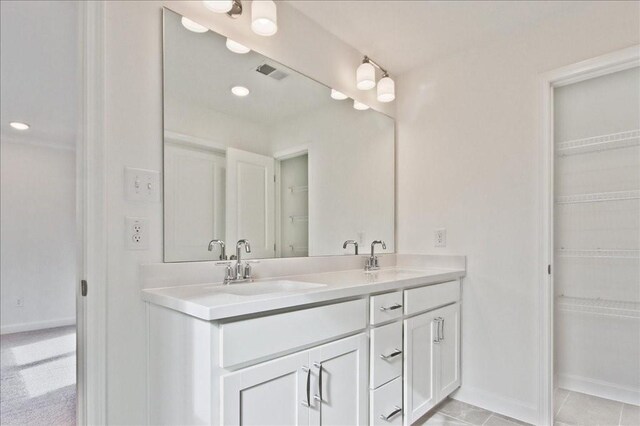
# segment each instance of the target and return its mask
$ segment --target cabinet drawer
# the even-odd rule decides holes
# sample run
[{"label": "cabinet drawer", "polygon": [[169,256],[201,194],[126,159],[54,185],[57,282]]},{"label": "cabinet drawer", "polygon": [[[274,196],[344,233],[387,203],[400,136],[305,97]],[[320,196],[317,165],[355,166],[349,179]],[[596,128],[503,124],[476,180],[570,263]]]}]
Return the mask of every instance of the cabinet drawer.
[{"label": "cabinet drawer", "polygon": [[403,358],[402,350],[403,346],[402,335],[402,323],[398,321],[372,330],[370,342],[371,347],[370,352],[371,359],[370,364],[371,368],[370,377],[370,387],[374,389],[401,375]]},{"label": "cabinet drawer", "polygon": [[226,368],[255,361],[259,361],[318,342],[324,341],[364,329],[366,325],[366,299],[359,299],[335,304],[225,323],[220,325],[220,340],[221,344],[220,359],[221,366]]},{"label": "cabinet drawer", "polygon": [[404,291],[404,304],[405,314],[409,315],[424,311],[460,300],[460,288],[459,281],[445,282],[447,283],[438,284],[412,289]]},{"label": "cabinet drawer", "polygon": [[402,292],[391,292],[378,295],[371,296],[370,305],[370,323],[373,325],[378,324],[402,317]]},{"label": "cabinet drawer", "polygon": [[370,424],[376,426],[399,425],[403,425],[402,398],[402,378],[397,378],[392,381],[375,390],[371,390],[370,404]]}]

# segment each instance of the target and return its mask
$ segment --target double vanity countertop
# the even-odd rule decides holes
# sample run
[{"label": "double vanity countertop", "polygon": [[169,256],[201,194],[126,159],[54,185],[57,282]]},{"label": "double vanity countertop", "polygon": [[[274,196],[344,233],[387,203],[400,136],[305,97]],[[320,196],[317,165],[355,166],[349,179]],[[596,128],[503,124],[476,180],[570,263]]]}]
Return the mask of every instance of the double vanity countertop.
[{"label": "double vanity countertop", "polygon": [[414,287],[458,279],[465,275],[465,269],[399,267],[395,266],[367,272],[360,269],[287,276],[278,278],[257,279],[251,282],[228,284],[200,284],[148,289],[142,290],[142,297],[145,301],[169,308],[205,320],[223,320],[228,318],[322,302]]}]

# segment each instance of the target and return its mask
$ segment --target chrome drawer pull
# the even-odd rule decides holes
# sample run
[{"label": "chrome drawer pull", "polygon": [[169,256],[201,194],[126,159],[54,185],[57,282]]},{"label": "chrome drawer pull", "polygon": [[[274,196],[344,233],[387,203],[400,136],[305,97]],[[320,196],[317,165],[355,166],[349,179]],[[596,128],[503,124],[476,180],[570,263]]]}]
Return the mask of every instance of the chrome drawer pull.
[{"label": "chrome drawer pull", "polygon": [[404,305],[397,303],[392,305],[388,307],[382,306],[381,308],[380,306],[380,311],[395,310],[400,308]]},{"label": "chrome drawer pull", "polygon": [[394,351],[387,355],[383,354],[380,355],[380,358],[384,360],[388,360],[402,354],[402,351],[396,348]]},{"label": "chrome drawer pull", "polygon": [[386,416],[382,414],[380,415],[380,419],[387,421],[390,421],[393,417],[402,412],[402,408],[396,405],[395,407],[394,405],[394,411],[393,411]]},{"label": "chrome drawer pull", "polygon": [[311,369],[303,365],[302,370],[307,373],[306,384],[306,401],[302,401],[301,404],[306,407],[310,407],[311,406],[310,401],[310,379]]}]

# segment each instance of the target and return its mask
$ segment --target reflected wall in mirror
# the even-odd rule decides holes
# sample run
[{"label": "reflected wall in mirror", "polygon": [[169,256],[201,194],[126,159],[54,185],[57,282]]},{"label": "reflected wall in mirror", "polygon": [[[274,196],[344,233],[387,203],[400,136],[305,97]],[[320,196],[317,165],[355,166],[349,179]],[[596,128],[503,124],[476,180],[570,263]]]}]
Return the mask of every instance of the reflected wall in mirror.
[{"label": "reflected wall in mirror", "polygon": [[[221,250],[219,243],[208,249],[210,240],[225,241],[227,257],[235,253],[236,240],[250,240],[251,254],[243,253],[243,258],[265,258],[353,254],[353,245],[343,249],[344,240],[358,240],[361,253],[367,252],[372,239],[386,240],[388,253],[394,250],[394,120],[374,110],[361,111],[353,109],[353,100],[332,100],[329,88],[283,65],[253,51],[243,54],[233,53],[226,45],[226,38],[211,31],[200,33],[190,31],[181,24],[181,16],[165,8],[164,13],[164,254],[166,262],[220,260]],[[249,89],[245,97],[233,94],[234,86]]]}]

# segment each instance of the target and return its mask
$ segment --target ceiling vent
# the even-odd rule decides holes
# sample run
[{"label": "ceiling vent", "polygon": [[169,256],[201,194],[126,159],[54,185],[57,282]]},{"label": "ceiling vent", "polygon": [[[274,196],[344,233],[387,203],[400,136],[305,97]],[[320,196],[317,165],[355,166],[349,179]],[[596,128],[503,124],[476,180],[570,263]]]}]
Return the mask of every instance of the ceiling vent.
[{"label": "ceiling vent", "polygon": [[270,77],[274,79],[279,81],[287,77],[289,75],[284,72],[277,69],[270,65],[265,63],[266,64],[259,65],[256,69],[256,71],[262,74]]}]

